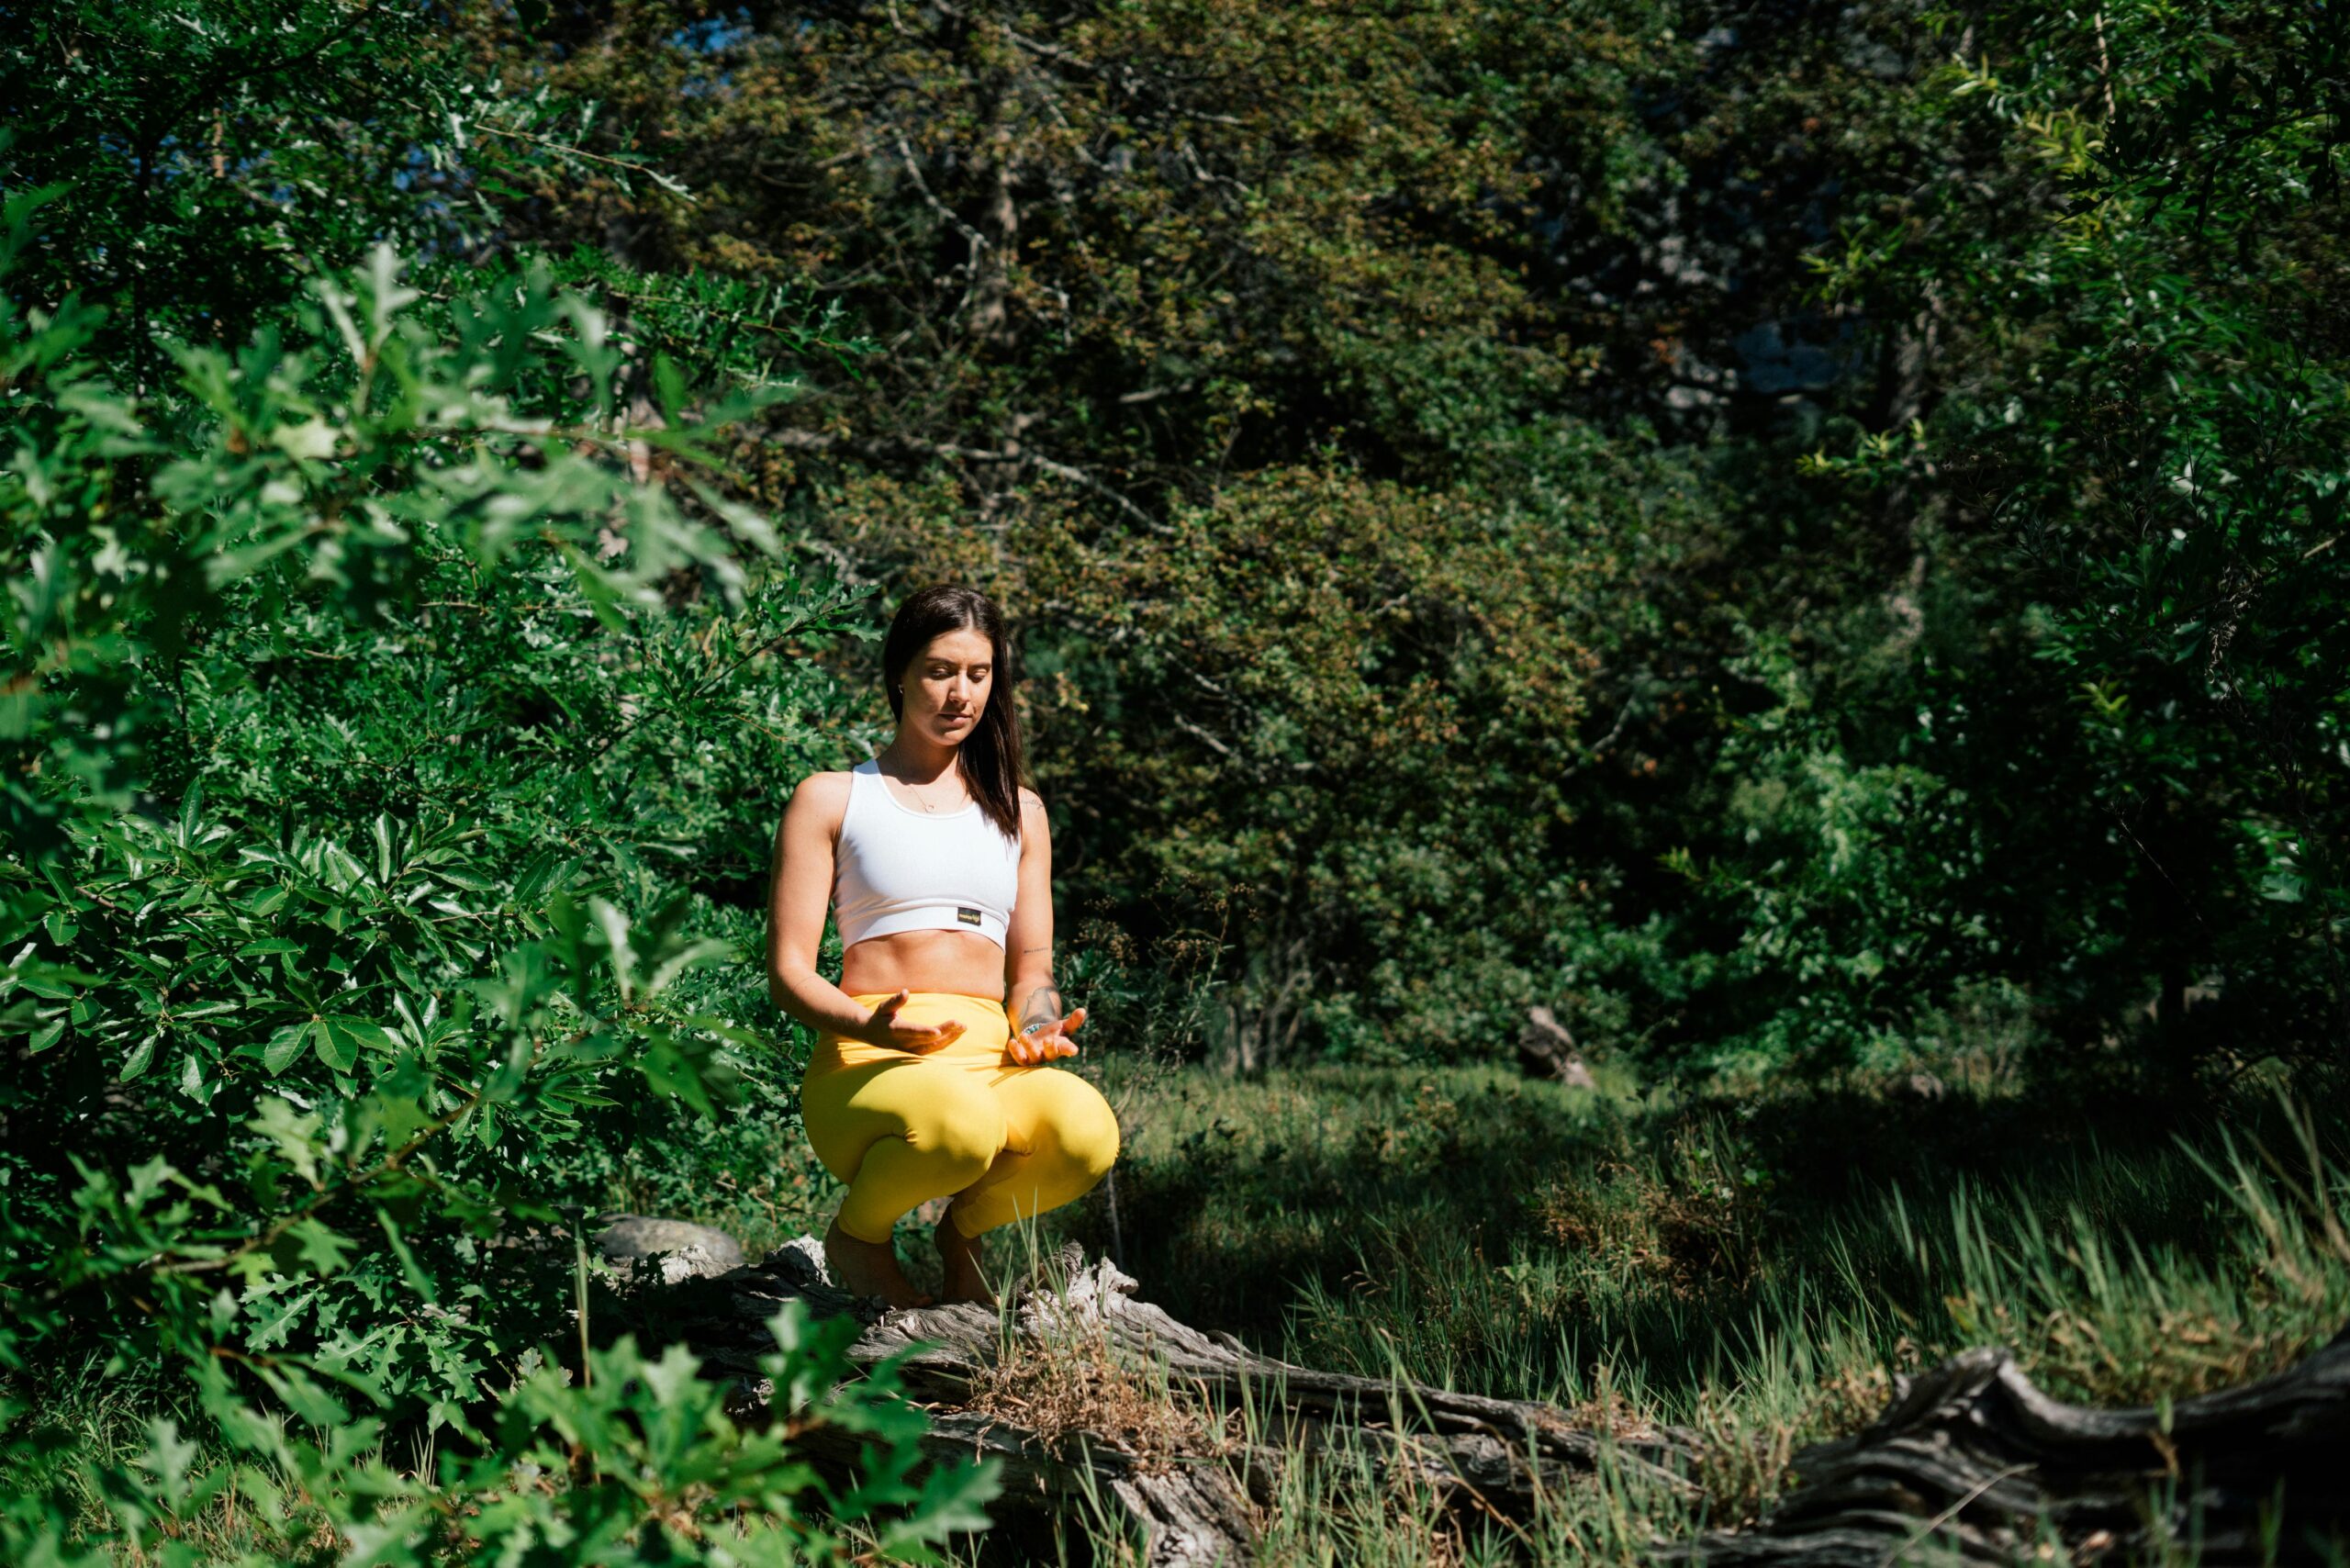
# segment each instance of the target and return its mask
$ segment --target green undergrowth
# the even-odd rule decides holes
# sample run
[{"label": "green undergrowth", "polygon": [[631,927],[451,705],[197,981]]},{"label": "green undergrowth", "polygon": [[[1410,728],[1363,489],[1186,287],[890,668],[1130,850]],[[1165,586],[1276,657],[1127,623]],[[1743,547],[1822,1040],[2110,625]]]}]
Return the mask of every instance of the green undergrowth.
[{"label": "green undergrowth", "polygon": [[[1315,1070],[1249,1081],[1106,1060],[1093,1068],[1122,1110],[1128,1137],[1114,1183],[1002,1243],[1000,1266],[1031,1273],[1062,1238],[1116,1254],[1148,1300],[1303,1363],[1560,1404],[1588,1426],[1623,1435],[1671,1422],[1696,1434],[1701,1492],[1676,1496],[1625,1457],[1557,1495],[1530,1524],[1462,1514],[1371,1456],[1288,1454],[1260,1512],[1266,1562],[1303,1564],[1645,1562],[1657,1543],[1755,1518],[1795,1481],[1803,1445],[1860,1428],[1882,1410],[1897,1377],[1971,1345],[2005,1344],[2042,1388],[2070,1401],[2143,1404],[2200,1393],[2287,1367],[2350,1321],[2350,1124],[2323,1085],[2249,1086],[2188,1110],[2042,1092],[1906,1094],[1865,1091],[1669,1100],[1615,1083],[1578,1092],[1485,1068]],[[1206,1455],[1264,1434],[1263,1412],[1200,1410],[1149,1368],[1125,1365],[1074,1329],[1065,1344],[1024,1351],[981,1394],[991,1411],[1036,1430],[1119,1430],[1141,1451]],[[729,1226],[755,1248],[820,1225],[837,1194],[786,1119],[745,1117],[639,1168],[607,1200]],[[967,1560],[1139,1561],[1102,1506],[1063,1519],[1058,1540],[966,1538]],[[79,1446],[141,1448],[154,1409],[111,1382],[47,1390]],[[221,1561],[286,1545],[284,1530],[214,1508],[186,1525],[196,1561]],[[912,1218],[900,1239],[918,1280],[930,1258]],[[427,1473],[435,1456],[385,1452],[390,1472]]]},{"label": "green undergrowth", "polygon": [[[1593,1426],[1627,1432],[1663,1421],[1697,1434],[1703,1495],[1680,1498],[1641,1482],[1629,1463],[1564,1496],[1532,1529],[1457,1518],[1372,1462],[1294,1462],[1276,1482],[1264,1522],[1270,1562],[1639,1562],[1654,1542],[1755,1518],[1797,1477],[1793,1457],[1807,1443],[1857,1429],[1883,1410],[1898,1377],[1972,1345],[2004,1344],[2043,1390],[2072,1402],[2137,1405],[2188,1396],[2284,1369],[2350,1321],[2350,1119],[2327,1084],[2247,1082],[2187,1104],[2098,1086],[1893,1082],[1702,1096],[1646,1092],[1603,1070],[1597,1092],[1529,1081],[1497,1067],[1321,1068],[1246,1079],[1104,1054],[1086,1065],[1121,1110],[1126,1144],[1113,1180],[1009,1250],[1074,1238],[1137,1276],[1142,1294],[1183,1318],[1306,1364],[1560,1404]],[[839,1192],[781,1123],[732,1132],[727,1171],[697,1181],[689,1150],[634,1179],[759,1244],[821,1225]],[[1038,1403],[1108,1387],[1080,1361],[1069,1368],[1025,1367],[1016,1396]],[[1069,1561],[1114,1561],[1133,1546],[1069,1520]],[[920,1216],[909,1216],[900,1244],[918,1283],[932,1262]]]},{"label": "green undergrowth", "polygon": [[[2205,1392],[2285,1368],[2350,1321],[2345,1121],[2322,1088],[2299,1100],[2251,1086],[2186,1111],[2114,1098],[1849,1091],[1676,1100],[1529,1082],[1497,1070],[1315,1070],[1252,1081],[1179,1072],[1128,1096],[1129,1137],[1119,1172],[1122,1260],[1147,1294],[1191,1322],[1231,1328],[1298,1362],[1561,1404],[1602,1428],[1676,1422],[1699,1435],[1704,1497],[1675,1500],[1623,1476],[1561,1503],[1546,1533],[1447,1523],[1368,1471],[1290,1477],[1295,1506],[1276,1511],[1277,1561],[1475,1560],[1480,1528],[1504,1560],[1635,1560],[1649,1540],[1753,1518],[1787,1486],[1801,1446],[1862,1427],[1884,1408],[1897,1377],[1969,1346],[2000,1344],[2051,1394],[2077,1402],[2139,1405]],[[1061,1219],[1066,1231],[1106,1246],[1106,1204],[1091,1200]]]},{"label": "green undergrowth", "polygon": [[[2285,1368],[2350,1321],[2350,1121],[2326,1084],[2245,1083],[2187,1104],[2098,1086],[1891,1082],[1707,1096],[1646,1092],[1603,1070],[1596,1092],[1530,1081],[1498,1067],[1319,1068],[1247,1079],[1104,1054],[1086,1065],[1121,1110],[1126,1145],[1111,1182],[1039,1228],[1115,1258],[1169,1311],[1302,1363],[1563,1405],[1591,1425],[1628,1431],[1659,1421],[1693,1428],[1703,1454],[1703,1496],[1676,1499],[1622,1472],[1567,1497],[1539,1531],[1451,1518],[1370,1463],[1297,1465],[1279,1480],[1265,1525],[1273,1562],[1637,1561],[1651,1541],[1755,1518],[1796,1478],[1792,1459],[1807,1443],[1859,1428],[1884,1408],[1898,1377],[1972,1345],[2004,1344],[2042,1389],[2077,1403],[2141,1404],[2188,1396]],[[781,1122],[735,1127],[715,1175],[684,1147],[633,1176],[641,1190],[762,1244],[822,1225],[839,1191]],[[933,1262],[921,1216],[908,1217],[900,1246],[919,1284]]]}]

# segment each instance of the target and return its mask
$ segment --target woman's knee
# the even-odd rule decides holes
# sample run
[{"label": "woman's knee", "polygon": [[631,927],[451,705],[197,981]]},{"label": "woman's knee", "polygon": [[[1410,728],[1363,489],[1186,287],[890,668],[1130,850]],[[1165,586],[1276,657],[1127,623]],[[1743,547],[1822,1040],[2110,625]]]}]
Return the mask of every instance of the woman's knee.
[{"label": "woman's knee", "polygon": [[1097,1180],[1113,1167],[1121,1149],[1121,1133],[1116,1114],[1104,1097],[1090,1084],[1069,1074],[1069,1088],[1057,1098],[1053,1118],[1055,1138],[1068,1161],[1090,1177]]}]

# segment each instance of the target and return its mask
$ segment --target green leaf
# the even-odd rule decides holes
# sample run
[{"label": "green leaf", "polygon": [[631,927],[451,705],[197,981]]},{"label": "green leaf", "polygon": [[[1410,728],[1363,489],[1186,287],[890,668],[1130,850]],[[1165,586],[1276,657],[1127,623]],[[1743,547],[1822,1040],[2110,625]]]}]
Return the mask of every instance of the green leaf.
[{"label": "green leaf", "polygon": [[599,895],[588,900],[588,910],[607,942],[612,973],[623,1002],[632,999],[635,983],[635,959],[630,942],[630,924],[626,914]]},{"label": "green leaf", "polygon": [[198,1443],[180,1439],[178,1422],[167,1418],[150,1417],[147,1426],[149,1447],[135,1462],[156,1478],[156,1495],[168,1502],[177,1503],[185,1494],[188,1473],[201,1450]]},{"label": "green leaf", "polygon": [[316,1112],[297,1112],[291,1103],[277,1095],[266,1094],[257,1102],[255,1115],[246,1126],[271,1141],[287,1162],[312,1188],[318,1185],[318,1160],[321,1148],[319,1134],[323,1120]]},{"label": "green leaf", "polygon": [[423,1270],[390,1213],[379,1206],[376,1211],[379,1222],[411,1290],[427,1304],[438,1305],[439,1297],[430,1278]]},{"label": "green leaf", "polygon": [[386,1030],[366,1020],[342,1015],[326,1015],[316,1020],[310,1026],[318,1056],[322,1062],[340,1072],[350,1072],[363,1048],[389,1054],[396,1049],[396,1041]]},{"label": "green leaf", "polygon": [[351,1421],[351,1410],[305,1369],[283,1361],[274,1366],[258,1365],[252,1368],[275,1396],[300,1420],[313,1427],[332,1429]]},{"label": "green leaf", "polygon": [[663,416],[674,424],[683,420],[687,395],[683,375],[676,363],[666,352],[656,351],[652,359],[652,377],[656,403]]},{"label": "green leaf", "polygon": [[678,1048],[668,1036],[655,1033],[640,1041],[639,1067],[649,1085],[665,1097],[681,1099],[706,1116],[715,1111],[697,1062]]},{"label": "green leaf", "polygon": [[296,1257],[320,1276],[331,1275],[341,1271],[355,1248],[352,1242],[329,1228],[316,1217],[304,1217],[289,1227],[285,1236],[293,1244]]},{"label": "green leaf", "polygon": [[1002,1495],[1000,1462],[991,1458],[974,1463],[959,1462],[933,1466],[925,1475],[917,1496],[904,1514],[883,1524],[875,1551],[878,1556],[889,1561],[928,1562],[938,1560],[929,1548],[945,1544],[955,1534],[985,1531],[991,1522],[985,1507]]},{"label": "green leaf", "polygon": [[348,1072],[355,1063],[357,1057],[357,1045],[348,1033],[334,1031],[324,1017],[312,1020],[307,1028],[317,1058],[322,1064],[338,1072]]},{"label": "green leaf", "polygon": [[526,908],[537,905],[550,888],[570,872],[573,863],[553,850],[546,850],[534,857],[517,881],[514,891],[515,902]]},{"label": "green leaf", "polygon": [[196,838],[204,793],[202,781],[199,779],[190,783],[183,797],[179,821],[180,839],[183,844],[193,844]]},{"label": "green leaf", "polygon": [[120,1081],[126,1082],[137,1080],[148,1070],[152,1062],[161,1036],[161,1031],[151,1031],[144,1035],[125,1058],[118,1076]]},{"label": "green leaf", "polygon": [[8,973],[27,992],[45,1000],[64,1001],[73,999],[75,983],[85,985],[100,983],[100,977],[35,959],[26,959],[12,968]]},{"label": "green leaf", "polygon": [[263,1047],[263,1061],[265,1070],[272,1077],[281,1073],[302,1054],[307,1037],[314,1025],[305,1022],[286,1025],[274,1031]]}]

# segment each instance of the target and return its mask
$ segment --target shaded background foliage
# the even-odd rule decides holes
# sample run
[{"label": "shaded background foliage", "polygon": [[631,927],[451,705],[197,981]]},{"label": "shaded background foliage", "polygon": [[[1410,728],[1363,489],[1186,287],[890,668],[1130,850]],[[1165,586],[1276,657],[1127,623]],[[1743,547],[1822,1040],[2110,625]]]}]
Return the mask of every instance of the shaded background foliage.
[{"label": "shaded background foliage", "polygon": [[[794,1043],[753,981],[766,845],[789,780],[878,741],[869,644],[892,595],[945,577],[982,586],[1013,614],[1038,782],[1055,812],[1070,984],[1101,999],[1104,1032],[1237,1067],[1503,1054],[1538,1003],[1626,1074],[1693,1085],[1978,1072],[1953,1053],[2006,1040],[1997,1070],[2075,1094],[2202,1092],[2263,1058],[2328,1061],[2346,1025],[2344,812],[2344,39],[2332,6],[1869,4],[1121,5],[6,6],[5,557],[6,1232],[12,1362],[100,1341],[193,1353],[210,1417],[239,1432],[245,1398],[324,1414],[338,1378],[395,1422],[476,1430],[561,1297],[563,1264],[525,1244],[586,1193],[789,1117]],[[968,1505],[959,1492],[912,1507],[917,1547]]]},{"label": "shaded background foliage", "polygon": [[[844,566],[883,584],[968,577],[1003,595],[1024,624],[1041,773],[1068,821],[1073,890],[1137,940],[1223,932],[1214,1047],[1235,1060],[1505,1044],[1521,1005],[1538,1000],[1658,1064],[1897,1066],[1919,1019],[1987,986],[2021,999],[2063,1059],[2130,1034],[2151,1002],[2170,1070],[2238,1046],[2321,1051],[2338,1033],[2339,665],[2325,651],[2338,503],[2340,31],[2324,8],[2121,8],[2072,18],[1993,6],[1195,7],[570,8],[536,44],[535,80],[599,96],[701,196],[695,206],[543,180],[516,225],[562,242],[603,239],[644,265],[809,278],[845,300],[888,350],[854,377],[822,375],[757,444],[757,487]],[[1377,757],[1341,738],[1362,713],[1410,737],[1425,710],[1443,739]],[[1320,580],[1242,521],[1270,493]],[[1304,759],[1346,791],[1268,787]],[[1323,638],[1353,645],[1357,670],[1311,659]],[[2188,989],[2217,1003],[2183,1034]]]}]

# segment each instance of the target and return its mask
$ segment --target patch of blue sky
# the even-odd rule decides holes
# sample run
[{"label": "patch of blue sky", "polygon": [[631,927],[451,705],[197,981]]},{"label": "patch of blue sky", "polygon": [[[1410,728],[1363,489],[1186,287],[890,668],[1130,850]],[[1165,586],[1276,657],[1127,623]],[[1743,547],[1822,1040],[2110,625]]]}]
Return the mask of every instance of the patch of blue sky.
[{"label": "patch of blue sky", "polygon": [[[757,33],[747,11],[739,8],[731,13],[706,17],[674,30],[666,40],[669,47],[699,60],[714,62],[747,44]],[[689,98],[713,95],[732,84],[732,73],[722,70],[711,74],[696,71],[681,84],[679,95]]]},{"label": "patch of blue sky", "polygon": [[748,42],[756,31],[747,9],[737,7],[733,12],[711,16],[688,24],[674,30],[666,40],[670,47],[690,53],[713,56],[736,49]]}]

